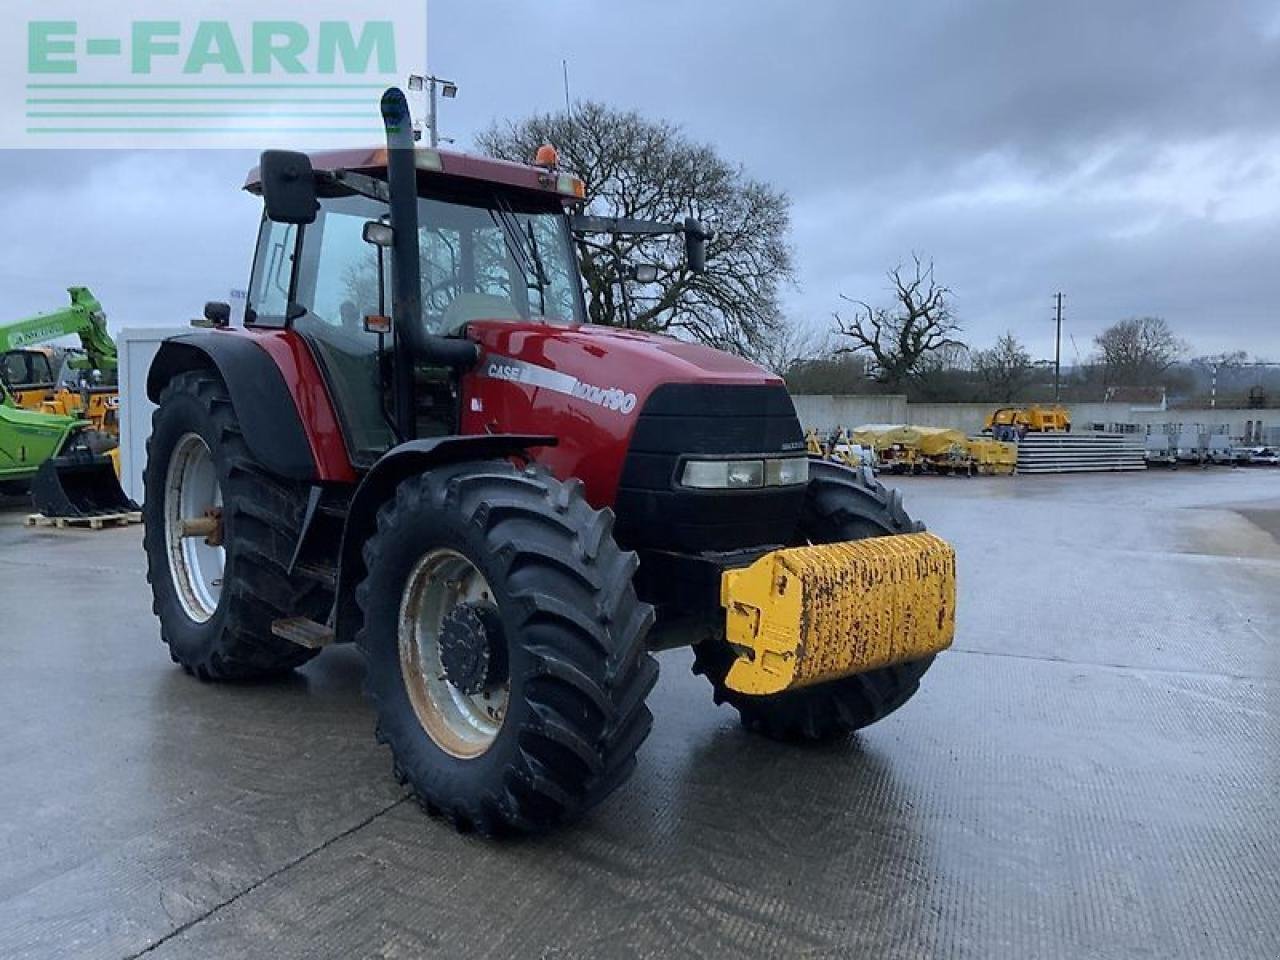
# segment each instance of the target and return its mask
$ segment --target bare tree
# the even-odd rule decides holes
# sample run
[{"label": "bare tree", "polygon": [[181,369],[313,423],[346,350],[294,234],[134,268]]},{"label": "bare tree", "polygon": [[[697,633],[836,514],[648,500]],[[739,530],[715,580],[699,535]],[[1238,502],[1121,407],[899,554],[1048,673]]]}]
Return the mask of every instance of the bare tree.
[{"label": "bare tree", "polygon": [[801,360],[792,364],[784,375],[790,393],[799,394],[863,395],[881,392],[884,388],[868,375],[866,357],[854,354],[836,354],[829,352],[823,355]]},{"label": "bare tree", "polygon": [[[497,157],[528,162],[540,144],[556,145],[563,165],[585,179],[589,211],[595,215],[672,222],[694,215],[716,232],[707,249],[707,271],[699,276],[686,269],[681,241],[667,237],[619,237],[602,246],[594,242],[578,241],[590,320],[604,324],[620,324],[629,305],[633,327],[681,335],[756,359],[767,355],[782,327],[778,300],[781,287],[794,281],[791,251],[786,241],[790,212],[790,198],[718,156],[712,147],[690,141],[677,126],[596,103],[577,103],[571,112],[540,114],[518,122],[494,126],[477,137],[480,148]],[[619,264],[652,263],[658,267],[657,283],[628,286],[624,305]]]},{"label": "bare tree", "polygon": [[1159,386],[1162,378],[1188,351],[1188,345],[1175,335],[1165,319],[1159,317],[1145,316],[1125,319],[1110,326],[1095,338],[1108,386]]},{"label": "bare tree", "polygon": [[1011,331],[998,338],[993,348],[975,351],[972,356],[975,371],[988,399],[1006,403],[1019,399],[1032,380],[1034,366],[1030,354]]},{"label": "bare tree", "polygon": [[948,301],[951,290],[935,282],[933,262],[925,264],[919,256],[913,254],[913,269],[906,271],[901,264],[888,273],[896,302],[892,308],[874,308],[865,301],[840,296],[856,308],[852,317],[847,320],[837,312],[834,316],[838,334],[852,341],[851,345],[839,348],[838,352],[869,354],[874,376],[882,383],[895,389],[925,372],[931,356],[944,348],[964,346],[951,335],[960,329],[952,314]]},{"label": "bare tree", "polygon": [[[1230,403],[1239,403],[1243,398],[1230,388],[1239,386],[1241,372],[1250,364],[1247,352],[1242,350],[1195,357],[1190,362],[1193,379],[1197,381],[1207,379],[1208,383],[1203,385],[1209,397],[1208,403],[1212,406],[1217,406],[1220,392]],[[1192,387],[1198,388],[1202,387],[1202,382],[1193,382]]]},{"label": "bare tree", "polygon": [[1239,368],[1249,363],[1248,354],[1243,350],[1238,350],[1193,358],[1191,362],[1194,366],[1202,367],[1208,370],[1218,369],[1219,370]]},{"label": "bare tree", "polygon": [[767,369],[782,376],[786,376],[788,371],[827,356],[831,353],[830,337],[828,332],[815,329],[780,318],[774,333],[753,356],[754,360]]}]

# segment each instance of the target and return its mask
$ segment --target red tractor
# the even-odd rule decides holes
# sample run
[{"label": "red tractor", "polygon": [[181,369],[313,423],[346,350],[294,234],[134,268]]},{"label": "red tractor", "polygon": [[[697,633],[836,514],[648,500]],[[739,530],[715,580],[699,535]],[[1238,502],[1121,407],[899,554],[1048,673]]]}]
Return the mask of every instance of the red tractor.
[{"label": "red tractor", "polygon": [[583,183],[548,164],[528,166],[416,147],[403,94],[393,89],[382,100],[388,148],[316,155],[267,151],[245,187],[265,200],[243,329],[230,328],[226,304],[208,304],[202,330],[166,341],[153,362],[146,387],[156,409],[145,477],[145,543],[156,612],[173,660],[204,681],[240,681],[292,671],[330,643],[356,643],[364,653],[378,739],[391,747],[395,773],[430,811],[485,834],[542,830],[580,815],[625,780],[652,722],[645,700],[659,672],[651,650],[693,644],[695,667],[751,728],[778,738],[816,739],[859,729],[903,705],[954,631],[954,554],[905,514],[900,500],[865,473],[809,459],[792,403],[780,379],[735,357],[675,339],[586,324],[574,230],[683,234],[690,271],[702,270],[711,235],[692,219],[673,226],[582,217]]}]

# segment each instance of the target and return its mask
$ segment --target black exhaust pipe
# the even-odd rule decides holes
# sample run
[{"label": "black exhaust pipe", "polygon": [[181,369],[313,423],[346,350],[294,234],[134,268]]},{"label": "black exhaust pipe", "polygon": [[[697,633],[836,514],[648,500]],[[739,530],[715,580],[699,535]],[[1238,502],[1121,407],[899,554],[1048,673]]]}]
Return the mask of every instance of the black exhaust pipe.
[{"label": "black exhaust pipe", "polygon": [[446,338],[425,333],[422,322],[416,148],[407,98],[399,88],[390,88],[383,95],[381,106],[387,138],[393,271],[392,308],[394,342],[394,382],[396,425],[402,440],[414,439],[416,432],[416,406],[414,382],[414,364],[416,359],[434,365],[463,369],[473,366],[478,357],[478,347],[470,340]]}]

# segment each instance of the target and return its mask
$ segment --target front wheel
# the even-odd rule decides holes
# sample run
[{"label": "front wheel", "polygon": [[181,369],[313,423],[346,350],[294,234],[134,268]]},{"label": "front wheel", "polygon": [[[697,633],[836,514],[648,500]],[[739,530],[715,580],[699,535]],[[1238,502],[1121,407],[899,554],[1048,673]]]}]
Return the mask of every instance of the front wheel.
[{"label": "front wheel", "polygon": [[637,558],[619,549],[611,536],[612,514],[589,507],[577,482],[561,483],[535,467],[521,471],[505,461],[444,467],[404,480],[378,514],[377,531],[363,548],[367,576],[356,592],[365,622],[357,640],[367,659],[367,690],[377,714],[377,738],[391,747],[395,772],[430,812],[447,817],[459,830],[539,832],[577,817],[621,784],[635,767],[635,754],[653,722],[644,700],[657,678],[657,665],[643,644],[653,618],[652,608],[638,601],[632,583]]},{"label": "front wheel", "polygon": [[[933,657],[885,667],[821,684],[767,696],[753,696],[728,689],[724,681],[736,656],[721,636],[694,646],[693,673],[705,675],[713,686],[715,703],[730,703],[739,713],[743,725],[754,731],[782,740],[820,740],[846,734],[878,721],[904,704],[917,690],[921,678],[932,663]],[[819,544],[922,531],[923,525],[912,521],[903,508],[900,495],[875,481],[869,470],[857,471],[827,463],[810,461],[811,477],[797,539],[801,543]]]}]

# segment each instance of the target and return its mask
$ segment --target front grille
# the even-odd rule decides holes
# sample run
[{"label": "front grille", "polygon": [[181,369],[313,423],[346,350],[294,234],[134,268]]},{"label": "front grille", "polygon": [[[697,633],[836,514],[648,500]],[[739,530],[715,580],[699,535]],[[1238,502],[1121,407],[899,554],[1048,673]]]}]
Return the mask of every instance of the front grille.
[{"label": "front grille", "polygon": [[789,395],[782,385],[735,385],[667,384],[652,392],[640,413],[623,470],[616,503],[618,540],[624,547],[675,550],[689,552],[736,550],[766,544],[785,544],[791,541],[803,501],[805,487],[715,491],[698,491],[681,488],[676,481],[682,458],[689,456],[777,456],[784,453],[803,454],[803,435]]}]

